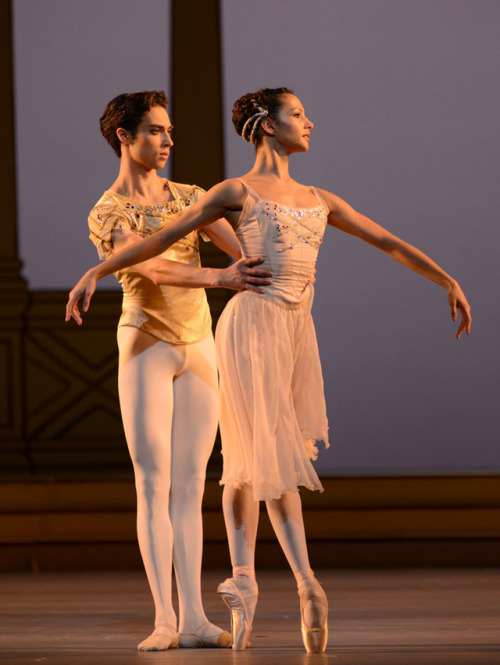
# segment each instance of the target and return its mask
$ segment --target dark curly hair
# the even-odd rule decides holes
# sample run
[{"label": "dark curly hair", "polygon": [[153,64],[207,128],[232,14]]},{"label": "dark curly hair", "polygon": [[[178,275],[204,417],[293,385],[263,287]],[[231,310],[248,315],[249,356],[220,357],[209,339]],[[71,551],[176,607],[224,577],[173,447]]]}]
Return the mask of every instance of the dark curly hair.
[{"label": "dark curly hair", "polygon": [[100,120],[100,128],[102,134],[119,158],[121,157],[121,144],[116,133],[119,128],[125,129],[134,137],[137,132],[137,128],[143,118],[153,106],[160,106],[166,109],[168,102],[166,95],[163,91],[154,90],[135,93],[125,93],[117,96],[108,103]]},{"label": "dark curly hair", "polygon": [[[265,88],[253,93],[249,93],[239,98],[234,104],[232,114],[232,118],[233,124],[238,135],[257,146],[261,143],[264,134],[260,127],[261,119],[266,116],[260,115],[261,110],[267,111],[267,116],[276,120],[282,104],[282,97],[286,94],[294,94],[293,90],[283,87],[278,88]],[[251,119],[255,116],[254,120]]]}]

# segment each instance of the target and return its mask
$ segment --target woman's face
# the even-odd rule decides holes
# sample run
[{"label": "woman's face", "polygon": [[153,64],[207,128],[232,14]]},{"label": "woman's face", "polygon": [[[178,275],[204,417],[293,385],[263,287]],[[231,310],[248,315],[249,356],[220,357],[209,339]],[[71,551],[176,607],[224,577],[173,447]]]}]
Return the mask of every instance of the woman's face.
[{"label": "woman's face", "polygon": [[173,141],[171,136],[172,126],[166,109],[160,106],[154,106],[150,110],[143,118],[138,126],[136,135],[132,137],[127,133],[127,143],[129,147],[129,156],[137,165],[147,170],[158,170],[164,167],[169,156],[170,149],[173,145]]},{"label": "woman's face", "polygon": [[293,94],[285,93],[282,98],[282,103],[279,111],[277,120],[273,123],[275,131],[274,138],[290,152],[303,152],[309,149],[310,134],[314,124],[306,117],[304,109],[299,99]]}]

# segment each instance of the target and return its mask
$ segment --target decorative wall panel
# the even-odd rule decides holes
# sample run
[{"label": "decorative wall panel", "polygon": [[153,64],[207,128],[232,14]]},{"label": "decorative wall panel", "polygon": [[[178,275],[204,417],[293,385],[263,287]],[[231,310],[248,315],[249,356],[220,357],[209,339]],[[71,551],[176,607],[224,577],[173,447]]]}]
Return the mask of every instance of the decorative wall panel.
[{"label": "decorative wall panel", "polygon": [[74,322],[64,323],[64,308],[67,294],[59,292],[35,292],[30,295],[30,304],[24,348],[26,443],[29,457],[34,473],[87,473],[100,475],[104,473],[128,473],[130,469],[120,416],[116,383],[117,369],[117,357],[115,325],[120,313],[120,294],[111,292],[97,293],[81,329]]}]

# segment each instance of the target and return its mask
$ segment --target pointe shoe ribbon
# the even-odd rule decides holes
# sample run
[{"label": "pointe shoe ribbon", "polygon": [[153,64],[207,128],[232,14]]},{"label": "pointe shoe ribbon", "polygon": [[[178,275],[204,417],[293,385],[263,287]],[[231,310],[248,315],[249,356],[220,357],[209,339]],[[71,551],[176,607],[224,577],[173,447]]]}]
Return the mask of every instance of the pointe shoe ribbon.
[{"label": "pointe shoe ribbon", "polygon": [[250,584],[246,589],[241,583],[238,587],[237,579],[233,578],[228,578],[218,586],[217,591],[229,609],[231,614],[232,640],[233,649],[238,651],[246,649],[249,645],[249,639],[252,628],[253,615],[258,595],[258,588],[256,582],[249,580]]}]

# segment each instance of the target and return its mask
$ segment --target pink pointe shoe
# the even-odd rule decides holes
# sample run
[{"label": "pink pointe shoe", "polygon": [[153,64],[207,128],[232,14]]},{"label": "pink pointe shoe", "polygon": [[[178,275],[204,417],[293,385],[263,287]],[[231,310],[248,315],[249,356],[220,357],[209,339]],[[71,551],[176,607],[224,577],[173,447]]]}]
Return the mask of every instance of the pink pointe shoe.
[{"label": "pink pointe shoe", "polygon": [[249,639],[252,628],[253,618],[258,595],[258,587],[256,582],[250,578],[238,578],[229,578],[219,585],[217,591],[229,609],[231,614],[232,640],[232,646],[234,650],[240,651],[246,649],[249,645]]},{"label": "pink pointe shoe", "polygon": [[305,580],[299,584],[298,591],[300,599],[301,621],[301,628],[303,643],[308,653],[323,653],[326,648],[328,637],[328,627],[327,623],[328,613],[328,605],[326,596],[324,590],[316,579],[311,580],[313,581]]}]

